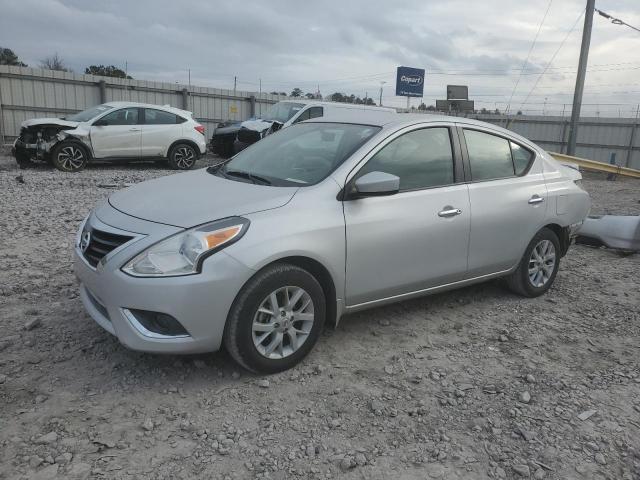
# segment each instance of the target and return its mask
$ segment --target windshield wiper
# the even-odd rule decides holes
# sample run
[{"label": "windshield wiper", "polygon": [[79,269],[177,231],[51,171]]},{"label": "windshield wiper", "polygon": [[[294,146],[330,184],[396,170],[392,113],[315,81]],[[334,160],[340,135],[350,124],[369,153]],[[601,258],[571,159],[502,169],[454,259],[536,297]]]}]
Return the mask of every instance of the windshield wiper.
[{"label": "windshield wiper", "polygon": [[221,168],[222,173],[228,176],[233,176],[241,178],[245,178],[251,180],[255,184],[260,183],[264,185],[272,185],[271,181],[270,181],[265,178],[245,171],[233,170],[228,170],[225,168]]}]

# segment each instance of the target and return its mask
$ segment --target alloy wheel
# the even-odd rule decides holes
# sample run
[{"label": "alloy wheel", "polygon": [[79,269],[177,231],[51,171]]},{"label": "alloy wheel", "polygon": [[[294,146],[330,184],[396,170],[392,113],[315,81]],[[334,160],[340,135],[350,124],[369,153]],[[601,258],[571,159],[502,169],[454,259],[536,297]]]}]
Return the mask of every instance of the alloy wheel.
[{"label": "alloy wheel", "polygon": [[181,147],[176,150],[174,155],[174,159],[176,166],[181,169],[190,169],[194,165],[195,161],[195,155],[192,149],[188,147]]},{"label": "alloy wheel", "polygon": [[294,286],[285,286],[270,293],[261,303],[254,317],[252,327],[252,338],[257,351],[263,356],[270,359],[281,359],[292,355],[305,343],[311,332],[315,318],[314,311],[314,305],[310,295],[302,288]]},{"label": "alloy wheel", "polygon": [[532,285],[537,288],[543,287],[550,279],[554,272],[556,261],[556,252],[553,243],[549,240],[540,240],[533,249],[529,260],[528,271],[529,280]]},{"label": "alloy wheel", "polygon": [[65,146],[59,151],[57,158],[59,164],[64,170],[69,171],[77,170],[83,166],[85,160],[85,156],[84,152],[80,148],[73,146]]}]

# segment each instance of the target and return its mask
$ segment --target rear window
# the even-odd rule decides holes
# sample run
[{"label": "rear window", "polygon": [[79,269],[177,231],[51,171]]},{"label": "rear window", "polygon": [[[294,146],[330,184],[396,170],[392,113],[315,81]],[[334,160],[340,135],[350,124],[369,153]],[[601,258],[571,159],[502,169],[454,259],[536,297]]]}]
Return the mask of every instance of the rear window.
[{"label": "rear window", "polygon": [[528,168],[534,156],[532,152],[521,146],[511,141],[510,143],[513,159],[515,170],[516,175],[522,175]]},{"label": "rear window", "polygon": [[172,124],[181,123],[186,120],[174,114],[169,112],[159,110],[151,109],[145,109],[145,124]]}]

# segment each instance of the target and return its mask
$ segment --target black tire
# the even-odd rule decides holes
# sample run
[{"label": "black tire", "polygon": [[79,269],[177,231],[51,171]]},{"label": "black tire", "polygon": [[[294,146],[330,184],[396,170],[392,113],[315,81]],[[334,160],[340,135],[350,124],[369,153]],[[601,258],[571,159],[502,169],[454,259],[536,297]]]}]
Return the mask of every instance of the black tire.
[{"label": "black tire", "polygon": [[235,141],[233,140],[229,140],[225,139],[222,144],[221,146],[219,155],[223,158],[226,159],[230,158],[235,155],[235,147],[234,145]]},{"label": "black tire", "polygon": [[[325,323],[326,315],[326,302],[322,287],[315,277],[305,270],[294,265],[282,263],[270,266],[257,273],[242,289],[236,298],[228,316],[224,334],[224,344],[226,349],[237,362],[249,371],[268,374],[280,372],[289,369],[301,361],[311,350],[317,341]],[[258,351],[253,338],[253,322],[259,308],[269,295],[279,289],[287,286],[302,288],[308,295],[313,303],[313,322],[308,335],[299,348],[283,358],[268,358]]]},{"label": "black tire", "polygon": [[[529,244],[516,270],[510,275],[505,278],[506,285],[513,292],[523,296],[532,298],[542,295],[550,288],[554,281],[559,267],[561,254],[559,239],[553,231],[545,227],[536,234]],[[529,275],[530,262],[532,262],[532,255],[535,248],[544,241],[549,241],[553,245],[555,252],[555,260],[553,265],[553,269],[544,284],[538,286],[534,285]]]},{"label": "black tire", "polygon": [[78,142],[72,141],[63,141],[56,145],[51,152],[51,164],[57,169],[64,172],[77,172],[84,169],[89,159],[89,153],[85,146]]},{"label": "black tire", "polygon": [[17,151],[19,152],[15,152],[15,155],[16,161],[20,169],[24,169],[29,167],[33,165],[33,161],[32,163],[31,157],[27,152],[21,151]]},{"label": "black tire", "polygon": [[194,168],[198,159],[198,154],[195,148],[191,145],[187,143],[181,143],[172,147],[168,157],[168,163],[171,168],[177,170],[189,170]]}]

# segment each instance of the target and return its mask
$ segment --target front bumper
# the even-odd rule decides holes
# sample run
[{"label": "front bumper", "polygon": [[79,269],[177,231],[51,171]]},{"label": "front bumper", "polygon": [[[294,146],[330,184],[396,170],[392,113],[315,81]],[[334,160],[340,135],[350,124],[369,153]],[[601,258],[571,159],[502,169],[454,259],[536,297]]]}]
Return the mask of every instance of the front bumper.
[{"label": "front bumper", "polygon": [[[116,336],[123,345],[134,350],[157,353],[172,353],[177,354],[211,352],[220,348],[227,316],[232,303],[243,284],[255,273],[221,250],[207,259],[200,274],[161,278],[138,278],[123,273],[120,269],[123,264],[152,244],[181,229],[137,219],[124,214],[105,204],[92,213],[87,222],[92,228],[135,237],[110,253],[94,269],[85,259],[78,245],[74,249],[74,269],[80,284],[80,297],[86,310],[93,319],[108,332]],[[171,336],[159,335],[148,331],[131,316],[129,309],[152,311],[172,315],[186,330],[189,335]]]}]

